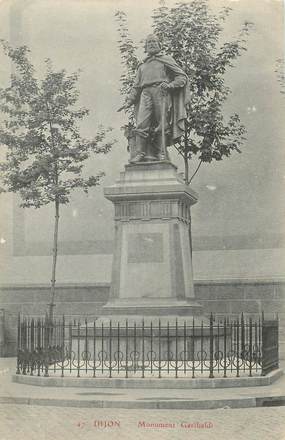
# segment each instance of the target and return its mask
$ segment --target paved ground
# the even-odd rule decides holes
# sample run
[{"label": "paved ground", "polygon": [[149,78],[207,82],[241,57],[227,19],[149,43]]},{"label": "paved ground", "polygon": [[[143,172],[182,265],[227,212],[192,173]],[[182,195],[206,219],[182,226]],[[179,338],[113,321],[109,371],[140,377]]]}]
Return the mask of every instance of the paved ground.
[{"label": "paved ground", "polygon": [[[0,440],[82,440],[106,439],[133,440],[147,439],[170,440],[182,439],[213,440],[285,440],[285,406],[275,407],[232,409],[227,408],[207,410],[173,410],[165,409],[161,410],[100,408],[85,408],[15,404],[0,404]],[[30,396],[35,395],[48,398],[64,396],[67,400],[76,394],[78,399],[91,399],[99,393],[105,393],[105,398],[113,393],[112,399],[117,399],[114,395],[119,394],[118,399],[123,390],[66,389],[35,387],[10,383],[10,377],[14,370],[14,360],[0,360],[0,396]],[[246,388],[238,390],[192,390],[198,395],[210,397],[213,393],[221,395],[231,393],[233,397],[238,393],[245,396],[258,390]],[[262,394],[270,392],[277,395],[285,395],[285,376],[277,382],[269,387],[259,387],[258,392]],[[147,394],[155,396],[163,394],[165,399],[171,401],[173,392],[181,397],[187,392],[189,397],[189,390],[149,390]],[[146,395],[146,390],[141,390],[136,393]]]},{"label": "paved ground", "polygon": [[[82,440],[107,439],[134,440],[147,439],[172,440],[176,439],[219,440],[229,439],[234,440],[285,440],[285,407],[240,409],[226,409],[195,411],[159,410],[116,410],[80,408],[69,408],[47,407],[24,405],[7,405],[0,405],[0,440],[52,440],[73,439]],[[105,423],[111,425],[105,428]],[[208,428],[202,426],[207,423]],[[148,426],[154,423],[153,427]]]},{"label": "paved ground", "polygon": [[[81,387],[39,386],[28,384],[11,382],[11,374],[15,372],[14,359],[7,360],[7,368],[3,368],[4,373],[0,380],[0,403],[27,404],[36,405],[96,408],[147,409],[182,409],[180,410],[222,408],[226,406],[233,408],[244,408],[271,405],[273,399],[276,404],[285,404],[285,374],[269,386],[252,386],[232,388],[190,389],[186,385],[179,389],[171,389],[167,387],[167,381],[158,378],[155,383],[160,386],[164,384],[163,388],[149,387],[139,388],[135,387],[127,388],[114,388],[115,384],[111,386],[98,384],[91,387],[90,378],[86,385],[83,376],[77,380]],[[38,385],[38,378],[29,375],[20,377],[15,375],[15,379],[33,379]],[[177,379],[180,386],[183,379]],[[127,381],[131,383],[132,378]]]}]

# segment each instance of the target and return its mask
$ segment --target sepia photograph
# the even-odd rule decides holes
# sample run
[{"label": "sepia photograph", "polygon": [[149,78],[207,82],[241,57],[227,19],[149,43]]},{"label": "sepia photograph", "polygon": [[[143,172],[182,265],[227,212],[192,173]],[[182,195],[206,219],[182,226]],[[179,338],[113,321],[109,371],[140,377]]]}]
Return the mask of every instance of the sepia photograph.
[{"label": "sepia photograph", "polygon": [[140,3],[133,0],[0,0],[0,440],[144,439],[285,440],[285,187],[285,37],[283,0],[146,0]]}]

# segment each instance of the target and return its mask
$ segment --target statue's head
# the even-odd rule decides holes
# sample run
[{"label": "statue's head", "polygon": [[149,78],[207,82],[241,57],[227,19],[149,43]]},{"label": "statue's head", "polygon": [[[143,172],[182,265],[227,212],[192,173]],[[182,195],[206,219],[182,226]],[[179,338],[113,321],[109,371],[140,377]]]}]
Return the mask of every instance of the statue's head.
[{"label": "statue's head", "polygon": [[158,53],[161,49],[161,46],[159,40],[157,36],[153,34],[151,34],[147,36],[145,43],[145,51],[150,55]]}]

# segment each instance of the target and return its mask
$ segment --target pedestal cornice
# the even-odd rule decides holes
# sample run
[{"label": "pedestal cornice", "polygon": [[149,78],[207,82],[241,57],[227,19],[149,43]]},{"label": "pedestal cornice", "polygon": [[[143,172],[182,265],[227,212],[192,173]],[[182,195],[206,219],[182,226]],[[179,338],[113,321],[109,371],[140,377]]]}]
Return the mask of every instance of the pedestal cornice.
[{"label": "pedestal cornice", "polygon": [[125,172],[121,173],[120,178],[115,184],[104,189],[104,193],[105,197],[113,202],[119,201],[130,200],[134,201],[139,200],[171,199],[182,200],[191,206],[197,202],[198,196],[194,190],[185,184],[181,175],[177,171],[177,167],[169,162],[155,162],[150,165],[146,163],[125,166]]}]

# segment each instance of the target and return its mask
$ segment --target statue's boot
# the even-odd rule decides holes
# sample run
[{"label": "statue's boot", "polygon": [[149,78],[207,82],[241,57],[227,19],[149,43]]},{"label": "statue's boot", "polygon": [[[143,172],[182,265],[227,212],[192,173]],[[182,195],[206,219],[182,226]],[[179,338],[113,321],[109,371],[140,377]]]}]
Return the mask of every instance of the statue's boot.
[{"label": "statue's boot", "polygon": [[162,161],[169,161],[170,159],[168,153],[166,145],[165,148],[165,152],[162,143],[162,136],[160,133],[158,136],[157,134],[156,140],[157,156],[157,160]]},{"label": "statue's boot", "polygon": [[149,140],[146,145],[146,151],[145,160],[149,162],[157,161],[157,158],[156,153],[152,144],[151,144]]},{"label": "statue's boot", "polygon": [[144,138],[138,135],[136,135],[136,149],[137,153],[136,154],[130,161],[130,163],[137,163],[145,160],[146,152],[147,139]]}]

